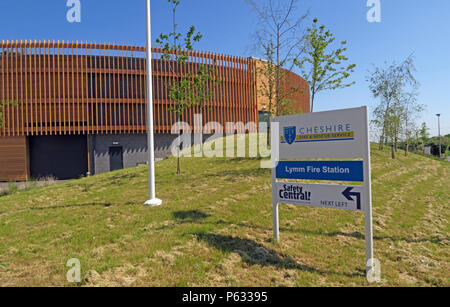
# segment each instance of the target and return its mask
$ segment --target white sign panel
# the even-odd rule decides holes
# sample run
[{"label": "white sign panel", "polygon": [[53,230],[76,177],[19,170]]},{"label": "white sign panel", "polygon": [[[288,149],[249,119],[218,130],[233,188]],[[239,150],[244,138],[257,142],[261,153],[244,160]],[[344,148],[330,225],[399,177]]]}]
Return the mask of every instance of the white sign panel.
[{"label": "white sign panel", "polygon": [[[368,111],[367,107],[352,109],[277,117],[272,120],[272,189],[274,228],[274,239],[279,240],[279,204],[289,204],[327,208],[360,211],[365,213],[366,243],[366,269],[370,272],[373,266],[372,206],[371,195],[370,149],[369,136]],[[299,183],[298,180],[349,182],[351,185],[343,184],[330,185],[326,184],[313,184]],[[355,186],[353,182],[361,182],[361,186]]]},{"label": "white sign panel", "polygon": [[365,114],[363,108],[352,109],[314,113],[280,117],[274,118],[273,121],[279,123],[280,134],[279,139],[279,160],[294,159],[338,158],[362,158],[364,154],[364,142],[366,138],[367,125],[365,128],[364,121]]},{"label": "white sign panel", "polygon": [[358,211],[364,211],[363,204],[367,201],[363,186],[351,186],[329,185],[309,184],[282,182],[278,182],[276,185],[276,190],[278,201],[276,202],[281,203],[308,206],[335,209]]}]

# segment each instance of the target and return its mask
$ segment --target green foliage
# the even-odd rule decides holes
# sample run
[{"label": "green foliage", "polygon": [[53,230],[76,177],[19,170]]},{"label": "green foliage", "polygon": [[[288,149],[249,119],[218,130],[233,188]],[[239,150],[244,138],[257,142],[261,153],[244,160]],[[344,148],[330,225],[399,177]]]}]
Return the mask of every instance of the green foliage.
[{"label": "green foliage", "polygon": [[201,65],[197,73],[194,75],[190,73],[180,77],[179,80],[169,85],[169,94],[171,99],[176,102],[176,107],[171,106],[169,110],[176,114],[181,119],[185,110],[198,105],[203,106],[214,93],[207,86],[212,83],[214,87],[220,82],[215,78],[213,69],[207,69],[205,66]]},{"label": "green foliage", "polygon": [[[376,67],[367,78],[369,84],[369,88],[374,98],[379,99],[379,103],[373,110],[372,123],[381,130],[380,141],[380,151],[385,144],[390,144],[396,152],[402,132],[405,136],[406,141],[412,136],[412,132],[417,115],[425,108],[417,102],[416,97],[419,84],[412,73],[415,71],[414,60],[410,55],[406,60],[399,64],[393,63],[386,67],[382,68]],[[420,135],[420,131],[415,134]],[[395,156],[393,151],[393,158]]]},{"label": "green foliage", "polygon": [[425,121],[422,125],[421,129],[419,133],[419,135],[423,145],[424,145],[427,140],[428,140],[429,136],[429,131],[428,126],[427,128]]},{"label": "green foliage", "polygon": [[344,65],[343,63],[349,60],[345,55],[347,41],[342,41],[339,48],[327,51],[335,41],[335,35],[323,25],[319,27],[317,17],[313,22],[313,26],[307,29],[306,41],[307,43],[307,56],[302,59],[296,59],[295,64],[301,69],[303,77],[307,79],[311,90],[311,112],[314,112],[314,100],[316,95],[322,91],[333,90],[348,87],[356,83],[355,82],[345,83],[345,81],[355,70],[356,64]]},{"label": "green foliage", "polygon": [[177,9],[180,4],[180,0],[168,0],[169,3],[172,4],[172,10],[173,20],[172,31],[168,34],[161,33],[159,37],[156,41],[164,51],[163,59],[172,61],[172,60],[183,63],[187,62],[189,58],[186,51],[193,51],[193,44],[200,41],[203,36],[200,32],[196,32],[195,26],[191,26],[188,31],[183,37],[182,33],[178,32],[178,24],[176,24],[176,13]]},{"label": "green foliage", "polygon": [[13,182],[9,182],[8,184],[8,188],[9,194],[13,194],[17,192],[19,189],[18,185],[17,184]]},{"label": "green foliage", "polygon": [[[276,94],[276,64],[274,63],[275,51],[273,42],[269,41],[264,47],[264,53],[265,61],[263,61],[261,67],[258,67],[257,71],[260,76],[260,88],[258,88],[260,95],[266,98],[268,102],[267,107],[265,111],[272,115],[277,113],[276,110],[276,105],[274,101]],[[268,124],[270,121],[270,116],[268,119]]]},{"label": "green foliage", "polygon": [[[415,131],[415,135],[410,139],[410,145],[416,150],[420,150],[424,147],[431,147],[431,151],[434,155],[438,156],[439,144],[441,144],[442,153],[450,156],[450,135],[441,136],[441,139],[437,136],[433,137],[430,137],[429,130],[426,125],[426,123],[422,123],[421,128]],[[405,148],[405,142],[400,142],[400,148]]]},{"label": "green foliage", "polygon": [[[191,73],[184,74],[173,80],[168,84],[170,98],[175,102],[175,106],[169,108],[172,112],[176,114],[178,119],[182,119],[184,113],[188,109],[198,105],[203,106],[212,95],[212,88],[218,85],[219,81],[212,68],[207,68],[201,64],[195,74]],[[193,51],[194,43],[198,42],[202,39],[202,34],[196,31],[195,26],[191,26],[188,32],[184,35],[178,31],[178,25],[176,22],[176,15],[177,9],[180,4],[180,0],[167,0],[172,5],[173,23],[172,33],[167,34],[161,33],[156,42],[164,51],[161,59],[169,61],[171,72],[180,71],[180,67],[185,66],[189,60],[189,52]],[[212,84],[211,89],[207,86]]]},{"label": "green foliage", "polygon": [[3,109],[7,106],[10,105],[14,107],[17,107],[18,105],[18,103],[14,101],[7,101],[5,102],[0,102],[0,129],[6,128],[5,127],[5,121],[3,113]]},{"label": "green foliage", "polygon": [[[189,59],[189,53],[194,49],[194,44],[200,41],[202,37],[201,33],[196,31],[195,26],[191,26],[186,34],[184,35],[178,31],[178,25],[176,22],[176,17],[177,9],[180,4],[180,0],[167,0],[172,6],[172,32],[167,34],[161,33],[156,42],[164,52],[162,56],[162,60],[168,61],[171,72],[177,76],[169,81],[167,85],[169,89],[169,96],[175,102],[175,106],[170,106],[169,110],[175,114],[178,122],[182,121],[185,111],[195,106],[204,107],[213,94],[213,88],[217,86],[220,82],[213,69],[200,65],[195,69],[195,73],[179,73],[186,70]],[[179,149],[178,160],[177,174],[181,174],[180,153]],[[181,149],[181,140],[179,146]]]},{"label": "green foliage", "polygon": [[[441,145],[442,153],[445,153],[447,148],[450,146],[450,137],[448,136],[441,136],[440,140],[439,141],[439,137],[435,136],[437,137],[433,137],[426,140],[425,145],[438,148],[440,143]],[[440,150],[436,149],[437,152]]]},{"label": "green foliage", "polygon": [[[285,78],[288,73],[288,70],[277,72],[277,65],[275,62],[275,57],[276,49],[272,41],[268,41],[264,48],[265,49],[264,54],[265,59],[262,63],[260,67],[257,68],[257,72],[259,76],[259,81],[260,87],[258,88],[259,94],[267,100],[267,106],[265,110],[268,114],[281,116],[295,114],[300,110],[294,110],[295,101],[289,98],[295,93],[299,92],[299,88],[286,86]],[[277,83],[280,87],[277,91]],[[268,119],[268,126],[270,121],[270,116]]]}]

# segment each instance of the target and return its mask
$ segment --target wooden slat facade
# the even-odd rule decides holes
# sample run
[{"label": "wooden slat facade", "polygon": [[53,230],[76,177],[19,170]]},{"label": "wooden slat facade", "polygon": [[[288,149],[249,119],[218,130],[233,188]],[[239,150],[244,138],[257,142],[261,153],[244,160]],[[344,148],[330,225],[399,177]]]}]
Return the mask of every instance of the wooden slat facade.
[{"label": "wooden slat facade", "polygon": [[[0,130],[0,136],[68,135],[81,134],[146,133],[146,49],[141,46],[54,41],[3,41],[0,45],[0,101],[18,101],[19,107],[8,106],[4,108],[5,128]],[[183,120],[193,126],[194,115],[202,113],[203,123],[216,122],[225,127],[227,122],[258,122],[255,68],[255,62],[250,59],[200,52],[189,52],[189,61],[185,66],[162,59],[162,50],[152,49],[154,98],[154,113],[155,133],[170,133],[176,117],[168,108],[175,103],[169,99],[168,84],[175,78],[196,72],[201,64],[213,68],[221,83],[216,87],[210,86],[213,94],[206,107],[196,107],[185,112]]]},{"label": "wooden slat facade", "polygon": [[0,137],[0,181],[6,180],[9,181],[24,181],[28,179],[29,167],[28,149],[27,142],[27,138],[24,136],[18,136],[14,137]]}]

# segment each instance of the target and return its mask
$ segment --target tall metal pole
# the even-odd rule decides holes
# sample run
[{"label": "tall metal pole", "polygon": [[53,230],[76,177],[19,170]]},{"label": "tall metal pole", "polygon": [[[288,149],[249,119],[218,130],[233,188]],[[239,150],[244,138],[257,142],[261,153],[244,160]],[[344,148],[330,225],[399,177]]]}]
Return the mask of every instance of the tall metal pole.
[{"label": "tall metal pole", "polygon": [[441,114],[437,114],[438,120],[438,127],[439,143],[439,156],[441,159],[442,155],[442,144],[441,140],[440,125],[440,118]]},{"label": "tall metal pole", "polygon": [[147,61],[146,59],[147,67],[147,117],[148,129],[147,133],[148,137],[148,170],[149,200],[145,204],[151,207],[159,206],[163,203],[161,200],[156,198],[155,183],[155,168],[154,145],[153,113],[153,103],[152,72],[152,60],[151,37],[151,17],[150,0],[146,0],[146,29],[147,51]]}]

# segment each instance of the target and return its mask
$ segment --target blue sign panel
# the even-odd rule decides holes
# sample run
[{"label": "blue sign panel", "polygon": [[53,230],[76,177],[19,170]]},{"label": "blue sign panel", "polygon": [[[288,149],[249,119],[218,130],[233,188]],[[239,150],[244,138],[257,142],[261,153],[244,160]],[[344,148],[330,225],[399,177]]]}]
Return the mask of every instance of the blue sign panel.
[{"label": "blue sign panel", "polygon": [[276,175],[277,179],[292,179],[315,180],[340,181],[364,182],[363,161],[280,161],[276,169]]}]

